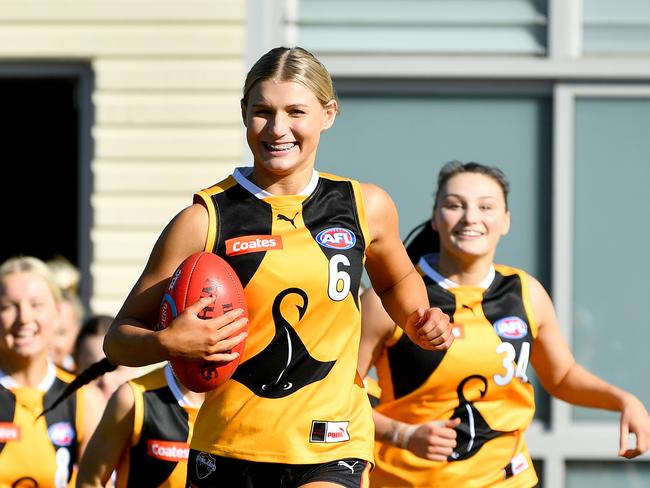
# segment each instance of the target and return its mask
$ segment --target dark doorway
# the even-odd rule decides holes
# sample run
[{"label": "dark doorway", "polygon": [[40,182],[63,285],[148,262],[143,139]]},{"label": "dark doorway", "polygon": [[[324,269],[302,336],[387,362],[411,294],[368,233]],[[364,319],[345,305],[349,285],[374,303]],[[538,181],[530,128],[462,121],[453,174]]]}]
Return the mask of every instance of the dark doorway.
[{"label": "dark doorway", "polygon": [[0,261],[17,254],[33,255],[45,260],[60,254],[76,265],[80,264],[79,234],[80,224],[79,198],[80,192],[80,152],[79,135],[80,119],[78,105],[78,78],[6,78],[0,77],[0,132],[3,141],[2,188],[0,195],[3,236],[0,242]]}]

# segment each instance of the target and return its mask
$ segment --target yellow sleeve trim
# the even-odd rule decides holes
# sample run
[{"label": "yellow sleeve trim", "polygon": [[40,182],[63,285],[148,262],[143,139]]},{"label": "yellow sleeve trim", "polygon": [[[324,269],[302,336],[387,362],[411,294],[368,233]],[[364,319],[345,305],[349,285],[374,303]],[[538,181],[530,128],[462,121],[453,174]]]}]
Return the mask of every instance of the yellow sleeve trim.
[{"label": "yellow sleeve trim", "polygon": [[85,410],[87,407],[86,396],[86,389],[82,387],[76,393],[75,427],[77,435],[77,440],[79,444],[83,443],[86,437],[86,434],[90,435],[93,433],[86,433],[84,428],[85,426],[84,421],[85,423]]},{"label": "yellow sleeve trim", "polygon": [[132,431],[132,438],[131,445],[134,446],[139,442],[142,431],[144,416],[144,403],[142,390],[135,384],[131,382],[126,383],[131,387],[134,397],[134,423]]},{"label": "yellow sleeve trim", "polygon": [[209,225],[204,248],[204,251],[213,252],[216,241],[216,210],[209,194],[204,189],[194,194],[194,203],[202,203],[207,209],[209,217]]},{"label": "yellow sleeve trim", "polygon": [[358,181],[353,180],[349,180],[351,183],[353,189],[360,221],[359,224],[361,228],[365,242],[366,250],[370,242],[370,233],[367,221],[367,216],[366,212],[363,198],[362,194],[361,185]]}]

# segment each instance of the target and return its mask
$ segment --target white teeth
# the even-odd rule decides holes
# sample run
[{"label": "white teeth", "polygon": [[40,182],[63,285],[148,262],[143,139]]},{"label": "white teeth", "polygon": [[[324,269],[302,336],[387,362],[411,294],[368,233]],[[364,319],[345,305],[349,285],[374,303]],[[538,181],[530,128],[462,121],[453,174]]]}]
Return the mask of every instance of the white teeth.
[{"label": "white teeth", "polygon": [[35,335],[35,331],[22,329],[18,333],[14,334],[16,337],[23,338],[28,337],[32,337]]},{"label": "white teeth", "polygon": [[481,233],[477,231],[467,230],[465,231],[460,232],[461,235],[473,237],[482,235]]},{"label": "white teeth", "polygon": [[290,149],[294,147],[296,143],[290,143],[280,144],[276,145],[267,143],[267,146],[270,150],[275,151],[285,151]]}]

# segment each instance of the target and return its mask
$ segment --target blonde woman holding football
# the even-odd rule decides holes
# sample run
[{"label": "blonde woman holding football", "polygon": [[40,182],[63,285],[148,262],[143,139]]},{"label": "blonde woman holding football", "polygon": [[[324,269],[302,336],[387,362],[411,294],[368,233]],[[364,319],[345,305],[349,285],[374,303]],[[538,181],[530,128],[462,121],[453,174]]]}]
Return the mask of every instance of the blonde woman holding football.
[{"label": "blonde woman holding football", "polygon": [[[392,317],[421,348],[446,349],[453,340],[446,315],[429,306],[423,281],[411,263],[400,240],[395,206],[386,192],[375,186],[316,171],[315,162],[321,133],[333,125],[339,109],[330,74],[312,54],[302,48],[279,48],[267,52],[251,68],[244,83],[241,112],[254,165],[236,169],[230,177],[194,194],[194,204],[181,211],[163,231],[144,270],[109,331],[104,345],[108,357],[113,363],[137,366],[172,358],[224,362],[238,357],[229,350],[246,338],[246,348],[233,378],[207,394],[195,424],[188,466],[188,486],[365,487],[372,461],[373,427],[370,407],[357,367],[360,326],[359,286],[364,263],[375,289]],[[163,330],[155,331],[159,305],[172,273],[186,257],[200,251],[213,252],[226,259],[236,271],[244,288],[250,321],[247,335],[240,331],[245,322],[239,309],[215,318],[201,321],[196,315],[212,301],[207,297],[190,306]]]}]

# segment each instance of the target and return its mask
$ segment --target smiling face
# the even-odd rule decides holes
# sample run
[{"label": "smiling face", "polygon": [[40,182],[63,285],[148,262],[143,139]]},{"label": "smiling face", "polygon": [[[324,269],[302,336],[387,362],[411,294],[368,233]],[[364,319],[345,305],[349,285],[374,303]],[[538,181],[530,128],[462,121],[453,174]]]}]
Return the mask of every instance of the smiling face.
[{"label": "smiling face", "polygon": [[469,259],[485,258],[492,262],[500,237],[508,233],[510,222],[510,215],[506,208],[505,196],[499,183],[489,176],[483,174],[467,172],[454,175],[439,189],[432,225],[440,233],[441,257],[445,255],[465,262]]},{"label": "smiling face", "polygon": [[314,93],[302,84],[297,82],[268,79],[255,84],[249,93],[246,106],[242,106],[242,113],[247,130],[247,140],[254,157],[255,167],[253,175],[255,182],[263,188],[284,177],[295,174],[307,183],[311,177],[321,132],[331,126],[335,118],[337,106],[335,99],[323,106]]},{"label": "smiling face", "polygon": [[52,341],[56,322],[59,317],[58,305],[45,279],[37,274],[30,272],[15,272],[4,275],[0,281],[0,354],[6,356],[4,360],[13,358],[34,358],[47,355],[48,348]]}]

